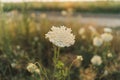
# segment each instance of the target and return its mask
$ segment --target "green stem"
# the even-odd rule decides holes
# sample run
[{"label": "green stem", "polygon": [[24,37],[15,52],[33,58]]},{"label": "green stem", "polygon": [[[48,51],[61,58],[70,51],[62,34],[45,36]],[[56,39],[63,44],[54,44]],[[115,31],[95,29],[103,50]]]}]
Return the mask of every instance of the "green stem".
[{"label": "green stem", "polygon": [[[44,76],[45,76],[47,80],[49,80],[49,78],[48,78],[46,70],[41,67],[40,63],[36,62],[35,64],[39,64],[38,65],[40,69],[40,72],[42,72]],[[45,80],[43,79],[42,79],[42,75],[40,74],[39,74],[42,80]]]},{"label": "green stem", "polygon": [[[54,74],[55,74],[57,70],[56,66],[58,62],[59,59],[60,49],[59,47],[55,47],[54,45],[54,54],[53,58],[54,70]],[[52,79],[54,80],[54,78]]]},{"label": "green stem", "polygon": [[70,80],[70,72],[71,68],[73,65],[73,64],[76,60],[75,58],[70,65],[68,69],[68,80]]}]

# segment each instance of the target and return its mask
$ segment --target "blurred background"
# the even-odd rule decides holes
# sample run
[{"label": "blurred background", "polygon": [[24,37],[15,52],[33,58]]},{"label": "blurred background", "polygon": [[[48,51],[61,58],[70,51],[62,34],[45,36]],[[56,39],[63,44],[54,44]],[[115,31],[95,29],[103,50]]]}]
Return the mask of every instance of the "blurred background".
[{"label": "blurred background", "polygon": [[[49,31],[52,26],[61,26],[63,25],[67,27],[72,29],[73,34],[77,35],[76,36],[76,41],[74,45],[68,48],[61,49],[61,55],[60,59],[67,65],[73,60],[74,60],[77,55],[82,55],[84,59],[82,63],[81,62],[82,67],[82,71],[78,66],[79,64],[77,63],[72,67],[71,78],[70,80],[119,80],[120,78],[120,0],[0,0],[0,80],[36,80],[33,75],[26,70],[26,67],[28,63],[33,62],[39,62],[46,68],[50,75],[48,76],[50,77],[52,70],[53,65],[52,64],[53,51],[53,47],[51,43],[47,40],[45,38],[45,34]],[[91,31],[96,31],[96,35],[101,34],[104,32],[104,28],[108,28],[112,29],[112,34],[114,37],[109,48],[109,52],[113,53],[114,57],[108,61],[107,65],[103,65],[99,67],[98,72],[94,73],[89,65],[91,64],[90,60],[96,51],[96,49],[100,49],[96,52],[101,53],[104,52],[104,46],[99,48],[92,46],[93,32]],[[105,75],[102,75],[105,71],[107,69],[109,74]],[[84,27],[85,32],[80,32]],[[85,76],[81,79],[80,75]],[[97,77],[94,76],[96,75]]]}]

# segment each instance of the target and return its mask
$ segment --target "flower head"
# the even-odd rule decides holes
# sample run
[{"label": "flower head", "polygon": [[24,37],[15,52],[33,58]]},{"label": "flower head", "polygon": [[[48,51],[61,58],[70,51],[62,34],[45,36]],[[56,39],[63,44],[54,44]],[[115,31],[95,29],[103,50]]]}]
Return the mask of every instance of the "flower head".
[{"label": "flower head", "polygon": [[77,60],[81,60],[82,62],[83,58],[82,56],[77,56],[76,60],[77,58]]},{"label": "flower head", "polygon": [[27,70],[32,73],[36,72],[37,73],[41,72],[40,71],[36,65],[32,63],[29,63],[27,67]]},{"label": "flower head", "polygon": [[113,37],[110,33],[103,33],[101,36],[101,38],[104,40],[102,41],[108,42],[112,41]]},{"label": "flower head", "polygon": [[99,37],[95,37],[93,40],[93,45],[98,47],[102,45],[103,44],[103,40]]},{"label": "flower head", "polygon": [[91,62],[93,65],[101,65],[102,61],[101,57],[97,55],[96,55],[92,57]]},{"label": "flower head", "polygon": [[107,55],[107,57],[110,57],[108,58],[113,57],[112,53],[109,52]]},{"label": "flower head", "polygon": [[53,43],[55,45],[59,47],[68,47],[74,44],[75,42],[75,36],[70,32],[73,31],[69,28],[67,28],[64,26],[56,27],[54,26],[50,29],[52,30],[48,32],[45,36],[45,37],[49,39],[49,41]]}]

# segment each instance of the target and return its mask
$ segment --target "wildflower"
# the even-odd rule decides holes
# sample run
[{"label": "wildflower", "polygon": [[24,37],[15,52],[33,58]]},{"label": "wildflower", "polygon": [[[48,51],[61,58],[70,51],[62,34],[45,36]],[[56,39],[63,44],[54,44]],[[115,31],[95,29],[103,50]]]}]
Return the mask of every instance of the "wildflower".
[{"label": "wildflower", "polygon": [[59,47],[68,47],[74,44],[75,42],[75,36],[70,32],[73,31],[69,28],[67,28],[64,26],[57,27],[53,26],[51,29],[51,31],[49,31],[46,35],[45,33],[45,37],[49,39],[49,41],[53,43],[55,45]]},{"label": "wildflower", "polygon": [[14,69],[17,65],[16,63],[11,63],[11,65]]},{"label": "wildflower", "polygon": [[101,57],[97,55],[96,55],[92,57],[91,62],[93,65],[101,65],[102,61]]},{"label": "wildflower", "polygon": [[93,45],[98,47],[102,45],[103,44],[103,40],[99,37],[95,37],[93,40]]},{"label": "wildflower", "polygon": [[112,33],[112,29],[110,28],[104,28],[104,32],[108,33]]},{"label": "wildflower", "polygon": [[82,61],[83,61],[83,57],[80,55],[78,56],[75,57],[77,58],[73,61],[73,65],[76,67],[79,67],[80,66]]},{"label": "wildflower", "polygon": [[85,33],[85,28],[82,28],[79,30],[79,34],[82,35]]},{"label": "wildflower", "polygon": [[29,63],[27,67],[27,70],[32,73],[36,72],[34,73],[36,73],[40,72],[38,68],[35,64],[31,63]]},{"label": "wildflower", "polygon": [[101,37],[103,40],[103,41],[107,42],[112,41],[113,37],[110,33],[103,33],[101,36]]},{"label": "wildflower", "polygon": [[76,60],[77,58],[77,60],[81,60],[82,62],[83,58],[82,56],[77,56]]},{"label": "wildflower", "polygon": [[108,70],[105,70],[104,73],[104,75],[108,75]]},{"label": "wildflower", "polygon": [[107,56],[108,57],[112,57],[112,53],[108,53]]}]

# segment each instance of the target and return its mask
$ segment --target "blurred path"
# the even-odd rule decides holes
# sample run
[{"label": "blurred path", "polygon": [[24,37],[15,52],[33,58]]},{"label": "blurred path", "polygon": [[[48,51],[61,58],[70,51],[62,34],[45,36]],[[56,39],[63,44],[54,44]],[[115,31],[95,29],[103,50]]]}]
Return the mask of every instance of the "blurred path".
[{"label": "blurred path", "polygon": [[81,13],[83,14],[77,13],[71,16],[64,16],[59,13],[47,13],[48,17],[48,19],[52,20],[65,21],[73,21],[81,23],[86,23],[84,24],[89,23],[91,23],[102,26],[111,27],[120,27],[120,14],[94,14],[90,13],[92,14],[88,13]]},{"label": "blurred path", "polygon": [[[91,23],[99,26],[103,26],[117,28],[119,27],[120,29],[120,14],[99,14],[95,13],[97,14],[91,13],[77,13],[70,15],[71,14],[66,14],[62,15],[61,12],[55,12],[49,11],[45,12],[35,11],[34,12],[32,11],[28,13],[31,13],[29,14],[34,13],[39,16],[40,14],[40,16],[45,15],[47,15],[46,19],[60,21],[68,21],[66,22],[71,21],[85,24],[89,23],[88,24],[90,23],[91,25]],[[9,13],[12,14],[10,12],[6,13],[9,15]],[[10,16],[11,18],[11,15]]]}]

